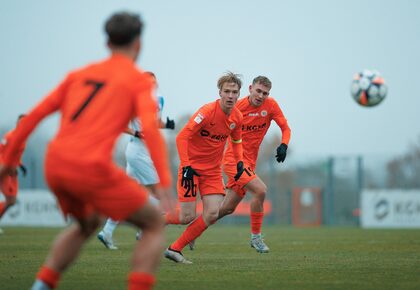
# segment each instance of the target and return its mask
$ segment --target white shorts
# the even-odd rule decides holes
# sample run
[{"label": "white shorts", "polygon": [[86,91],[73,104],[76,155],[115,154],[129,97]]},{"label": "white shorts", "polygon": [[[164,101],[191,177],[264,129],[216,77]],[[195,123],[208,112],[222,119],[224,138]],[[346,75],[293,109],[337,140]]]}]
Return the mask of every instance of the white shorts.
[{"label": "white shorts", "polygon": [[125,153],[127,162],[126,171],[127,175],[128,175],[136,180],[141,184],[146,185],[159,184],[159,179],[155,168],[153,162],[150,157],[149,153],[144,143],[138,140],[134,139],[128,143]]}]

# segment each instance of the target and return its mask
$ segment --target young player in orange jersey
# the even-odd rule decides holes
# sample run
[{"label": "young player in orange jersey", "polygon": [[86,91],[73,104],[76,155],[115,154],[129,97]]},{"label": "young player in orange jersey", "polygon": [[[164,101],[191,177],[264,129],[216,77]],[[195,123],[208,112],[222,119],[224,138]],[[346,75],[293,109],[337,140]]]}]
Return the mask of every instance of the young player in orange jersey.
[{"label": "young player in orange jersey", "polygon": [[[177,186],[178,194],[178,199],[180,203],[180,215],[167,218],[167,223],[180,224],[190,224],[179,238],[169,246],[165,253],[165,257],[179,263],[192,263],[185,259],[181,252],[186,245],[197,238],[211,225],[215,223],[219,214],[219,209],[224,196],[224,188],[221,165],[226,141],[231,137],[233,158],[238,165],[238,176],[243,172],[241,134],[242,115],[235,107],[240,92],[241,82],[237,74],[228,73],[219,78],[218,84],[220,99],[205,105],[198,110],[179,133],[176,140],[180,161]],[[203,213],[196,218],[196,202],[197,193],[199,191],[203,205]]]},{"label": "young player in orange jersey", "polygon": [[106,22],[105,29],[111,54],[109,58],[74,71],[21,121],[13,136],[6,145],[4,152],[4,163],[0,167],[0,176],[4,175],[18,165],[18,149],[38,123],[49,114],[57,111],[61,112],[61,123],[58,133],[49,145],[46,155],[46,180],[57,198],[63,213],[72,215],[76,221],[58,235],[43,266],[38,273],[31,290],[55,289],[61,275],[77,257],[81,248],[98,227],[101,216],[107,216],[117,220],[124,220],[143,230],[143,237],[137,244],[134,250],[131,271],[128,278],[128,289],[133,290],[152,288],[163,248],[164,232],[164,222],[160,213],[155,206],[148,203],[148,195],[145,189],[112,162],[112,153],[115,142],[132,118],[138,116],[142,124],[146,143],[160,179],[160,186],[157,190],[163,209],[170,211],[173,205],[170,192],[171,181],[165,144],[157,125],[156,104],[153,99],[154,85],[150,76],[135,67],[135,63],[141,48],[140,38],[143,25],[138,15],[127,13],[116,13]]},{"label": "young player in orange jersey", "polygon": [[226,215],[233,213],[237,206],[244,197],[247,191],[251,192],[252,196],[251,205],[251,246],[261,253],[266,253],[270,250],[261,237],[261,229],[264,215],[263,206],[267,188],[263,181],[255,174],[255,169],[260,145],[269,127],[272,120],[274,120],[280,128],[282,132],[282,140],[276,151],[276,158],[277,162],[284,162],[291,133],[288,123],[275,99],[269,96],[272,85],[271,81],[267,77],[261,76],[257,76],[249,87],[249,96],[245,97],[238,101],[236,106],[241,112],[243,116],[242,130],[243,150],[243,159],[246,167],[245,171],[239,179],[235,181],[236,165],[232,144],[229,143],[224,156],[223,164],[223,168],[228,178],[228,182],[226,188],[226,196],[219,211],[219,219]]},{"label": "young player in orange jersey", "polygon": [[[12,207],[16,202],[16,197],[18,189],[18,180],[17,171],[13,171],[3,177],[0,183],[0,189],[1,193],[5,196],[5,200],[0,202],[0,219],[4,215],[8,208]],[[12,136],[14,131],[12,130],[5,134],[1,142],[0,147],[0,163],[2,163],[2,153],[4,149],[5,145]],[[24,176],[26,175],[26,169],[20,160],[22,154],[25,148],[25,143],[19,149],[18,155],[19,163],[19,168],[21,169]],[[18,125],[21,118],[22,118],[26,115],[21,115],[18,117],[17,124]],[[0,234],[2,231],[0,228]]]}]

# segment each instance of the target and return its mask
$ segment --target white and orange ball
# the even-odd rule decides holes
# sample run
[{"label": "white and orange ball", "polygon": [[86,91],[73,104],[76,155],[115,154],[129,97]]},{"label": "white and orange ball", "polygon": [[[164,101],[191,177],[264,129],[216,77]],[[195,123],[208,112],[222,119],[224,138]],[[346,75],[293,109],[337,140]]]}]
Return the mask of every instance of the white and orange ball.
[{"label": "white and orange ball", "polygon": [[372,107],[377,105],[383,101],[387,95],[388,89],[387,85],[385,83],[384,79],[379,72],[371,70],[363,70],[365,71],[355,74],[351,87],[351,94],[354,100],[360,105],[366,107]]}]

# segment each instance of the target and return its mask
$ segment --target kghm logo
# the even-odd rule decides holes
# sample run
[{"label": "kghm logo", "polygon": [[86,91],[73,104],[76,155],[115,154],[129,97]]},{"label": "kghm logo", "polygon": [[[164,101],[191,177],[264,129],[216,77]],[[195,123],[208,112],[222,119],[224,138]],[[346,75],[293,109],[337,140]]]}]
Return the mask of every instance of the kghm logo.
[{"label": "kghm logo", "polygon": [[267,125],[266,123],[262,123],[264,124],[254,125],[244,125],[243,123],[242,127],[242,131],[257,131],[265,129]]},{"label": "kghm logo", "polygon": [[382,199],[378,201],[375,206],[375,215],[376,219],[381,220],[383,219],[389,214],[390,210],[390,205],[388,201],[384,199]]},{"label": "kghm logo", "polygon": [[210,135],[212,134],[208,131],[206,130],[202,130],[201,129],[200,134],[202,137],[207,137],[213,140],[221,141],[224,142],[228,136],[229,135],[216,134]]}]

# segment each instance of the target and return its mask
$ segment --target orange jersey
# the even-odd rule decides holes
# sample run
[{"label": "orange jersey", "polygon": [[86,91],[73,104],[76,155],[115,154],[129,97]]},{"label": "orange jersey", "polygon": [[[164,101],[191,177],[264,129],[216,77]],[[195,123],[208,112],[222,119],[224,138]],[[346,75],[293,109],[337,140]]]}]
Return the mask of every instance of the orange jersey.
[{"label": "orange jersey", "polygon": [[154,87],[153,81],[150,76],[137,69],[131,59],[119,54],[114,54],[110,58],[69,73],[62,83],[56,88],[25,117],[20,122],[13,137],[6,146],[4,154],[4,164],[16,167],[19,148],[38,123],[46,116],[56,111],[61,111],[61,121],[58,133],[49,145],[47,154],[62,161],[83,166],[83,164],[108,164],[112,162],[112,153],[116,140],[133,117],[138,117],[141,121],[146,138],[145,140],[159,176],[162,185],[169,186],[171,182],[167,154],[164,141],[157,127],[156,120],[157,107],[153,97]]},{"label": "orange jersey", "polygon": [[[14,130],[12,130],[6,133],[1,141],[0,146],[0,162],[3,163],[3,151],[5,150],[5,146],[10,140],[14,132]],[[25,149],[25,143],[23,143],[18,149],[17,154],[17,158],[19,161],[19,166],[22,162],[21,161],[21,157]]]},{"label": "orange jersey", "polygon": [[[202,106],[191,118],[179,133],[176,140],[178,151],[181,163],[181,167],[190,165],[200,173],[201,170],[220,168],[224,150],[227,139],[231,136],[232,139],[237,141],[241,140],[241,132],[242,114],[235,106],[229,116],[222,111],[219,100],[216,101]],[[234,146],[233,150],[237,157],[242,154],[242,147],[240,142]]]},{"label": "orange jersey", "polygon": [[[253,168],[255,168],[260,145],[270,126],[271,121],[274,120],[280,128],[282,132],[282,143],[288,144],[290,139],[291,132],[286,119],[281,110],[277,102],[272,97],[268,97],[263,103],[262,105],[257,107],[252,105],[249,101],[248,96],[239,100],[236,105],[242,114],[243,118],[242,127],[241,125],[242,132],[243,154],[245,163]],[[234,156],[231,142],[229,142],[228,147],[225,153],[224,162],[226,164],[230,164],[234,163]]]}]

